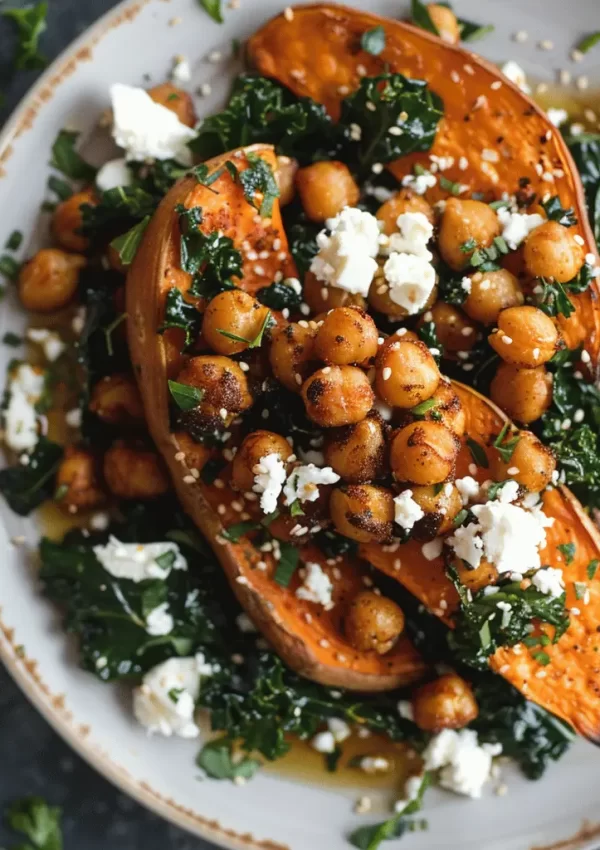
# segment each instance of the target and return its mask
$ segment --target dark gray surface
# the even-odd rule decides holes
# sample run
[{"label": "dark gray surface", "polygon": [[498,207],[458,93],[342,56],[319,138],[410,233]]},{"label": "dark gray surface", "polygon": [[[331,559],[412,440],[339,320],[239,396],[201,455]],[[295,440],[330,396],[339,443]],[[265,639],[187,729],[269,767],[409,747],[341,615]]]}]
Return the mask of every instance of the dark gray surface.
[{"label": "dark gray surface", "polygon": [[[42,796],[64,809],[65,850],[209,850],[209,845],[193,838],[156,817],[119,792],[73,753],[26,700],[0,665],[0,814],[13,800],[33,794]],[[50,0],[49,27],[41,42],[46,55],[50,60],[102,14],[116,4],[115,0]],[[35,79],[36,72],[22,72],[15,76],[10,73],[10,59],[14,45],[12,29],[8,23],[0,18],[0,91],[6,96],[0,114],[0,126]],[[0,825],[0,847],[11,847],[16,844]],[[6,6],[25,5],[14,0]]]}]

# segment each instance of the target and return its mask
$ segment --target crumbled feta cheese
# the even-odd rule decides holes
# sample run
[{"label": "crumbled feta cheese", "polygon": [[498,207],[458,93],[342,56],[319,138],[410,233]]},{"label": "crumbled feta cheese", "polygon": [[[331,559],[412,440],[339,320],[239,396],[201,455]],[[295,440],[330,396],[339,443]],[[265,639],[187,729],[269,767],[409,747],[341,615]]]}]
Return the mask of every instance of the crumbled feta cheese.
[{"label": "crumbled feta cheese", "polygon": [[91,517],[89,523],[91,529],[98,531],[104,531],[109,527],[110,523],[110,515],[105,512],[95,512]]},{"label": "crumbled feta cheese", "polygon": [[518,498],[519,492],[519,485],[517,481],[511,480],[503,484],[503,485],[498,492],[497,499],[500,503],[506,504],[514,502]]},{"label": "crumbled feta cheese", "polygon": [[315,735],[311,740],[311,747],[321,754],[329,754],[335,752],[336,744],[333,734],[329,731],[324,731]]},{"label": "crumbled feta cheese", "polygon": [[501,71],[507,78],[521,89],[525,93],[529,94],[531,90],[528,84],[525,72],[515,61],[511,60],[501,65]]},{"label": "crumbled feta cheese", "polygon": [[116,578],[128,579],[137,583],[149,579],[166,579],[172,570],[187,570],[188,565],[177,544],[170,542],[160,542],[144,544],[132,543],[123,543],[111,534],[107,545],[98,545],[93,548],[94,554],[104,569]]},{"label": "crumbled feta cheese", "polygon": [[29,452],[34,450],[38,440],[38,418],[35,406],[43,394],[45,385],[45,373],[27,364],[20,364],[11,372],[8,388],[8,403],[3,412],[4,438],[6,445],[15,452]]},{"label": "crumbled feta cheese", "polygon": [[437,179],[434,175],[427,171],[423,172],[425,173],[407,175],[403,177],[401,182],[403,187],[409,188],[417,194],[420,195],[424,195],[429,188],[433,188],[437,184]]},{"label": "crumbled feta cheese", "polygon": [[353,294],[360,294],[366,297],[377,268],[375,258],[378,254],[381,234],[379,223],[374,216],[357,208],[346,207],[337,216],[326,221],[327,230],[322,230],[317,236],[318,253],[312,260],[310,269],[319,280],[347,291]]},{"label": "crumbled feta cheese", "polygon": [[196,135],[194,130],[180,122],[176,114],[160,104],[154,102],[148,93],[143,89],[115,83],[110,90],[113,114],[113,137],[117,145],[124,150],[128,161],[144,161],[148,159],[164,160],[173,158],[185,165],[191,164],[192,160],[188,144]]},{"label": "crumbled feta cheese", "polygon": [[514,213],[505,208],[501,208],[496,211],[498,219],[503,228],[502,236],[513,251],[526,239],[530,232],[545,222],[545,218],[538,214],[528,214]]},{"label": "crumbled feta cheese", "polygon": [[566,110],[561,108],[555,108],[551,107],[547,109],[547,116],[550,121],[554,126],[559,127],[567,121],[569,116]]},{"label": "crumbled feta cheese", "polygon": [[66,350],[67,346],[56,331],[40,328],[30,328],[27,332],[27,338],[40,346],[47,361],[52,362],[56,361],[62,354]]},{"label": "crumbled feta cheese", "polygon": [[502,744],[479,744],[476,731],[468,729],[456,730],[446,729],[432,738],[422,754],[425,770],[440,771],[439,776],[440,785],[456,793],[475,798],[481,797],[483,786],[490,777],[492,766],[492,758],[502,753]]},{"label": "crumbled feta cheese", "polygon": [[172,658],[156,666],[144,675],[142,684],[133,691],[133,708],[136,719],[151,733],[157,733],[167,736],[175,735],[185,738],[196,738],[200,731],[194,720],[195,704],[199,696],[202,676],[212,675],[212,668],[205,663],[204,656],[200,653],[196,657]]},{"label": "crumbled feta cheese", "polygon": [[336,742],[341,743],[351,736],[352,731],[347,722],[340,718],[329,718],[327,721],[328,729],[333,735]]},{"label": "crumbled feta cheese", "polygon": [[409,532],[414,526],[416,522],[423,518],[425,514],[421,507],[413,498],[413,493],[410,489],[404,491],[399,495],[394,498],[395,512],[395,522]]},{"label": "crumbled feta cheese", "polygon": [[77,429],[80,428],[82,423],[82,412],[80,408],[73,408],[65,413],[65,422],[69,428]]},{"label": "crumbled feta cheese", "polygon": [[464,276],[461,280],[461,287],[467,294],[471,294],[472,288],[472,280],[468,276]]},{"label": "crumbled feta cheese", "polygon": [[565,588],[563,575],[563,571],[559,568],[545,567],[536,572],[532,577],[532,584],[542,593],[555,597],[561,596]]},{"label": "crumbled feta cheese", "polygon": [[131,170],[127,165],[125,158],[118,158],[105,163],[97,172],[95,180],[97,188],[102,192],[108,191],[115,188],[132,185],[133,179],[133,175]]},{"label": "crumbled feta cheese", "polygon": [[330,467],[320,468],[311,463],[305,465],[297,466],[290,475],[283,489],[286,506],[290,505],[297,500],[313,502],[319,498],[319,485],[325,485],[337,483],[341,477]]},{"label": "crumbled feta cheese", "polygon": [[433,540],[423,544],[421,548],[422,554],[428,561],[432,561],[441,556],[443,550],[444,538],[438,537]]},{"label": "crumbled feta cheese", "polygon": [[424,779],[424,775],[417,775],[415,776],[411,776],[406,780],[404,788],[404,796],[395,803],[394,808],[397,813],[400,813],[404,811],[408,805],[418,798],[421,792]]},{"label": "crumbled feta cheese", "polygon": [[169,611],[169,606],[166,601],[152,610],[146,617],[146,629],[147,633],[153,636],[161,636],[169,634],[173,629],[174,625],[174,621],[173,617]]},{"label": "crumbled feta cheese", "polygon": [[361,758],[359,766],[362,771],[370,775],[389,772],[390,768],[390,763],[388,759],[382,756],[378,756],[365,756]]},{"label": "crumbled feta cheese", "polygon": [[427,246],[433,235],[433,226],[424,214],[419,212],[415,213],[407,212],[398,216],[397,221],[399,232],[391,234],[389,238],[389,252],[405,253],[423,257],[431,261],[432,255]]},{"label": "crumbled feta cheese", "polygon": [[411,721],[414,721],[414,713],[413,709],[412,704],[409,700],[400,700],[397,705],[398,712],[401,718]]},{"label": "crumbled feta cheese", "polygon": [[466,476],[454,482],[461,497],[463,505],[467,504],[478,499],[480,494],[480,485],[472,476]]},{"label": "crumbled feta cheese", "polygon": [[389,296],[392,301],[404,309],[410,316],[419,312],[425,307],[430,297],[436,282],[436,276],[435,269],[426,258],[405,253],[399,253],[393,252],[389,257],[384,266],[384,273],[389,285]]},{"label": "crumbled feta cheese", "polygon": [[271,514],[276,510],[278,498],[282,491],[286,476],[285,465],[277,453],[270,453],[261,459],[253,469],[254,479],[253,491],[261,495],[260,504],[262,511],[266,514]]},{"label": "crumbled feta cheese", "polygon": [[171,75],[173,81],[179,84],[185,84],[190,82],[192,78],[192,75],[190,63],[186,56],[177,56],[175,59]]},{"label": "crumbled feta cheese", "polygon": [[287,278],[283,280],[283,284],[290,286],[297,295],[302,295],[302,285],[299,280],[299,279],[291,277],[292,278]]},{"label": "crumbled feta cheese", "polygon": [[332,597],[333,585],[329,577],[318,563],[312,562],[308,562],[306,566],[303,584],[298,587],[296,591],[296,595],[299,599],[321,605],[327,610],[333,607],[333,601]]}]

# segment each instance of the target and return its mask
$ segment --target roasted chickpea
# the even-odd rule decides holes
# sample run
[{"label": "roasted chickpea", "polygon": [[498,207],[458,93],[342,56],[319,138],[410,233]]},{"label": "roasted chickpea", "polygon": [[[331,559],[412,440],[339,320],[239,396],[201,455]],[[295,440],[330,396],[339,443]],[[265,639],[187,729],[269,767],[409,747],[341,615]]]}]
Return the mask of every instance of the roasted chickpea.
[{"label": "roasted chickpea", "polygon": [[453,390],[451,382],[443,378],[440,382],[436,391],[430,399],[436,402],[434,406],[423,414],[424,418],[428,420],[440,421],[459,437],[464,436],[466,425],[466,415],[458,396]]},{"label": "roasted chickpea", "polygon": [[506,309],[501,312],[498,318],[498,329],[488,337],[491,346],[505,362],[522,367],[534,368],[547,362],[556,353],[559,337],[558,330],[550,317],[536,307],[526,305]]},{"label": "roasted chickpea", "polygon": [[358,307],[341,307],[332,309],[325,317],[317,332],[315,343],[315,352],[318,358],[330,364],[341,365],[355,364],[367,366],[377,353],[378,347],[378,331],[372,318]]},{"label": "roasted chickpea", "polygon": [[503,269],[499,270],[485,273],[477,272],[470,276],[471,285],[469,294],[462,306],[467,315],[474,320],[486,325],[495,324],[501,311],[511,307],[520,306],[525,300],[518,280],[510,271]]},{"label": "roasted chickpea", "polygon": [[565,283],[571,280],[577,275],[583,264],[584,256],[584,249],[576,243],[570,231],[562,225],[555,221],[548,221],[531,231],[525,241],[523,251],[524,264],[527,272],[533,277],[540,277],[551,278],[561,283]]},{"label": "roasted chickpea", "polygon": [[383,233],[389,236],[398,232],[397,220],[400,215],[407,212],[414,213],[420,212],[426,216],[429,221],[433,224],[434,220],[434,212],[432,206],[426,201],[424,197],[407,188],[403,188],[379,208],[376,214],[377,219],[383,223]]},{"label": "roasted chickpea", "polygon": [[[216,417],[226,422],[252,406],[253,400],[249,390],[246,374],[235,361],[223,356],[202,355],[190,359],[176,378],[178,382],[204,390],[204,394],[199,409],[207,417]],[[227,415],[223,416],[221,411],[225,411]]]},{"label": "roasted chickpea", "polygon": [[556,468],[556,459],[551,449],[543,444],[533,433],[524,431],[520,433],[520,437],[513,451],[511,458],[506,462],[502,458],[499,453],[494,453],[491,463],[491,473],[496,481],[513,479],[530,492],[539,492],[551,483],[553,474]]},{"label": "roasted chickpea", "polygon": [[259,430],[246,436],[234,458],[232,466],[232,485],[239,491],[248,492],[252,491],[255,483],[256,468],[267,455],[276,455],[284,464],[292,454],[291,446],[284,437],[278,434],[264,430]]},{"label": "roasted chickpea", "polygon": [[67,447],[63,458],[58,469],[56,480],[56,489],[62,494],[59,505],[70,513],[93,508],[103,504],[106,500],[106,493],[102,490],[99,479],[97,459],[93,453],[83,448]]},{"label": "roasted chickpea", "polygon": [[379,267],[369,288],[368,299],[371,309],[377,312],[382,313],[393,321],[399,321],[417,313],[430,309],[432,305],[436,302],[438,291],[437,282],[433,287],[425,304],[418,310],[411,312],[393,300],[390,294],[390,288],[383,271],[383,267]]},{"label": "roasted chickpea", "polygon": [[474,593],[488,586],[495,584],[498,578],[498,573],[495,566],[484,559],[481,560],[480,565],[473,570],[460,559],[455,559],[452,565],[462,585]]},{"label": "roasted chickpea", "polygon": [[269,357],[274,376],[289,390],[293,392],[299,392],[303,383],[316,367],[316,356],[314,351],[315,329],[296,323],[292,323],[284,327],[279,327],[273,330],[269,352]]},{"label": "roasted chickpea", "polygon": [[[229,355],[237,354],[248,349],[249,343],[257,337],[263,327],[268,314],[268,309],[252,296],[240,289],[235,289],[222,292],[213,298],[209,303],[205,311],[202,324],[202,334],[207,344],[218,354]],[[235,340],[221,332],[225,333],[250,341],[244,342]]]},{"label": "roasted chickpea", "polygon": [[152,100],[168,109],[176,115],[181,123],[192,128],[196,126],[197,120],[193,100],[190,94],[169,82],[166,82],[149,89],[148,93]]},{"label": "roasted chickpea", "polygon": [[155,450],[136,444],[128,444],[123,441],[119,440],[110,447],[105,454],[103,467],[104,477],[110,490],[115,496],[125,499],[138,499],[143,500],[156,498],[166,492],[170,485],[168,475],[164,467],[162,460]]},{"label": "roasted chickpea", "polygon": [[92,391],[89,409],[105,422],[114,425],[136,425],[144,422],[144,413],[142,401],[136,382],[131,375],[123,374],[114,374],[105,377],[96,383]]},{"label": "roasted chickpea", "polygon": [[59,249],[42,249],[28,262],[20,270],[18,281],[18,291],[21,302],[26,309],[34,312],[49,313],[65,307],[74,297],[77,291],[80,271],[86,264],[86,258],[80,255],[67,253]]},{"label": "roasted chickpea", "polygon": [[282,208],[291,203],[295,196],[295,180],[299,165],[296,159],[286,156],[281,155],[277,157],[277,168],[276,177],[280,193],[279,198],[279,203]]},{"label": "roasted chickpea", "polygon": [[427,7],[431,20],[438,31],[443,41],[452,44],[458,44],[460,41],[460,29],[457,18],[449,7],[440,4],[430,3]]},{"label": "roasted chickpea", "polygon": [[303,384],[302,392],[307,414],[314,422],[322,427],[335,427],[353,424],[363,420],[374,404],[374,394],[368,379],[364,372],[353,366],[329,366],[316,372]]},{"label": "roasted chickpea", "polygon": [[375,383],[377,395],[389,405],[404,408],[412,408],[431,397],[439,385],[440,375],[436,362],[425,344],[405,334],[401,336],[394,334],[380,346],[376,361],[376,372]]},{"label": "roasted chickpea", "polygon": [[328,433],[325,446],[325,454],[326,464],[332,467],[334,471],[346,481],[352,483],[363,483],[377,478],[382,473],[385,454],[385,444],[386,426],[377,411],[370,411],[366,418],[360,422],[337,429]]},{"label": "roasted chickpea", "polygon": [[310,308],[313,314],[320,314],[337,307],[354,305],[364,309],[367,301],[360,295],[351,293],[338,287],[329,286],[317,278],[315,274],[309,271],[304,278],[303,297]]},{"label": "roasted chickpea", "polygon": [[472,350],[477,341],[477,326],[461,309],[440,300],[434,304],[420,321],[419,327],[427,321],[433,321],[436,327],[436,332],[441,345],[445,352],[453,353]]},{"label": "roasted chickpea", "polygon": [[364,484],[334,489],[331,494],[329,506],[332,520],[338,532],[347,537],[362,543],[377,541],[386,542],[392,538],[394,517],[394,495],[392,491],[382,487]]},{"label": "roasted chickpea", "polygon": [[350,605],[344,620],[344,627],[346,636],[354,648],[361,652],[373,650],[380,655],[384,655],[391,650],[404,630],[405,621],[403,612],[397,604],[387,597],[379,595],[371,591],[364,591],[356,595]]},{"label": "roasted chickpea", "polygon": [[458,490],[454,484],[448,483],[441,486],[425,486],[411,485],[410,490],[413,499],[425,513],[424,517],[416,522],[413,528],[412,535],[416,540],[430,540],[449,531],[453,528],[453,521],[463,507],[462,499]]},{"label": "roasted chickpea", "polygon": [[423,485],[431,485],[443,482],[454,472],[456,459],[460,446],[460,442],[454,433],[442,423],[433,421],[417,421],[403,428],[394,435],[391,445],[390,460],[393,473],[397,480]]},{"label": "roasted chickpea", "polygon": [[52,232],[60,247],[72,252],[85,252],[89,246],[89,239],[80,233],[83,222],[81,207],[85,205],[93,205],[97,203],[95,193],[92,188],[75,194],[57,206],[52,219]]},{"label": "roasted chickpea", "polygon": [[334,217],[346,207],[355,207],[360,199],[360,190],[349,169],[344,163],[337,161],[322,161],[300,169],[296,175],[296,185],[305,214],[312,222],[323,223],[327,219]]},{"label": "roasted chickpea", "polygon": [[455,673],[447,673],[433,681],[421,686],[414,691],[412,697],[412,704],[415,722],[420,729],[428,732],[437,733],[445,729],[459,729],[464,727],[474,720],[478,715],[478,706],[470,685],[463,679]]},{"label": "roasted chickpea", "polygon": [[[443,259],[453,269],[459,271],[466,267],[473,252],[478,247],[489,247],[495,237],[500,234],[500,226],[496,213],[489,205],[479,201],[471,200],[461,200],[457,198],[449,198],[442,216],[438,242],[438,247]],[[473,249],[465,251],[461,249],[473,239]]]},{"label": "roasted chickpea", "polygon": [[490,392],[491,399],[511,418],[525,424],[532,422],[540,418],[549,407],[552,401],[552,377],[543,365],[533,369],[519,369],[511,364],[501,363],[491,383]]}]

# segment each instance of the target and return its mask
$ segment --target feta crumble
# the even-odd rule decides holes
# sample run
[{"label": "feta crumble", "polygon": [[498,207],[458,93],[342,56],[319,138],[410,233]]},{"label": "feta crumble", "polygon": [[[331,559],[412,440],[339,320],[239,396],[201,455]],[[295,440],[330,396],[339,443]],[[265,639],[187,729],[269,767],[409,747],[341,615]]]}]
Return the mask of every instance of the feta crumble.
[{"label": "feta crumble", "polygon": [[319,485],[335,484],[340,480],[340,476],[330,467],[320,468],[310,463],[295,468],[290,475],[283,489],[286,506],[290,505],[297,500],[313,502],[319,498]]},{"label": "feta crumble", "polygon": [[399,232],[391,234],[389,238],[389,252],[405,253],[423,257],[431,261],[432,255],[427,246],[433,235],[433,226],[425,215],[419,212],[415,213],[407,212],[398,216],[397,223]]},{"label": "feta crumble", "polygon": [[470,296],[472,289],[472,280],[468,276],[464,276],[461,280],[461,288]]},{"label": "feta crumble", "polygon": [[550,121],[554,126],[558,128],[567,121],[569,117],[567,111],[561,108],[555,108],[551,107],[547,109],[547,116]]},{"label": "feta crumble", "polygon": [[152,610],[146,617],[146,630],[149,635],[154,636],[163,636],[171,633],[174,627],[174,620],[169,611],[169,606],[166,601]]},{"label": "feta crumble", "polygon": [[212,668],[205,663],[204,656],[200,653],[196,657],[172,658],[152,668],[143,678],[142,684],[133,691],[133,708],[136,719],[147,729],[150,734],[157,733],[168,737],[174,735],[184,738],[197,738],[200,731],[194,720],[195,704],[199,696],[202,676],[212,675]]},{"label": "feta crumble", "polygon": [[6,445],[15,452],[30,452],[34,450],[38,440],[38,417],[35,406],[42,396],[45,385],[45,372],[24,363],[17,366],[10,374],[10,379],[8,387],[8,403],[3,412],[4,438]]},{"label": "feta crumble", "polygon": [[302,585],[297,588],[295,596],[302,600],[311,602],[322,605],[327,610],[331,609],[334,603],[332,597],[333,585],[329,577],[318,563],[312,562],[306,563],[305,573]]},{"label": "feta crumble", "polygon": [[558,568],[548,567],[541,568],[533,575],[531,580],[533,585],[542,593],[556,598],[561,596],[565,589],[563,574],[562,570]]},{"label": "feta crumble", "polygon": [[97,173],[95,178],[96,186],[101,192],[108,191],[115,188],[132,185],[133,179],[133,175],[131,170],[127,165],[125,158],[121,157],[110,161],[104,164]]},{"label": "feta crumble", "polygon": [[504,207],[497,210],[497,217],[503,229],[502,236],[505,240],[510,248],[514,251],[525,240],[529,233],[546,221],[544,217],[538,214],[528,214],[514,213]]},{"label": "feta crumble", "polygon": [[144,544],[132,543],[123,543],[111,534],[107,545],[98,545],[93,548],[94,554],[104,569],[116,578],[128,579],[137,583],[149,579],[166,579],[172,570],[187,570],[188,565],[177,544],[169,542],[160,542]]},{"label": "feta crumble", "polygon": [[441,786],[456,793],[479,799],[482,795],[483,787],[491,775],[493,757],[500,755],[502,751],[502,744],[479,744],[476,732],[470,729],[454,730],[446,729],[432,738],[422,754],[425,770],[439,771],[439,781]]},{"label": "feta crumble", "polygon": [[352,730],[346,721],[340,718],[329,718],[327,721],[328,729],[333,735],[336,743],[341,743],[351,736]]},{"label": "feta crumble", "polygon": [[311,740],[311,747],[318,752],[324,754],[330,754],[334,752],[336,747],[336,743],[333,734],[329,731],[324,731],[316,734]]},{"label": "feta crumble", "polygon": [[310,269],[319,280],[347,291],[353,294],[360,294],[366,297],[377,268],[375,258],[379,251],[381,233],[379,223],[374,216],[357,208],[346,207],[337,216],[326,221],[326,229],[318,234],[316,239],[319,250],[311,263]]},{"label": "feta crumble", "polygon": [[444,540],[443,538],[439,537],[422,545],[421,550],[423,555],[428,561],[432,561],[441,556],[443,550]]},{"label": "feta crumble", "polygon": [[407,175],[403,177],[401,182],[403,187],[410,189],[419,195],[424,195],[429,188],[433,188],[437,182],[437,178],[429,171],[422,172],[424,173]]},{"label": "feta crumble", "polygon": [[505,76],[526,94],[531,94],[531,89],[528,84],[525,72],[515,61],[511,60],[502,65],[500,70]]},{"label": "feta crumble", "polygon": [[480,484],[471,476],[466,476],[455,481],[455,485],[461,497],[463,505],[467,505],[470,501],[474,501],[478,499],[480,494]]},{"label": "feta crumble", "polygon": [[173,82],[183,85],[190,82],[192,78],[192,75],[190,63],[187,57],[179,56],[175,58],[171,75]]},{"label": "feta crumble", "polygon": [[414,721],[414,713],[413,709],[412,704],[409,700],[400,700],[397,704],[397,709],[399,714],[401,718],[411,721]]},{"label": "feta crumble", "polygon": [[253,492],[261,494],[260,503],[262,511],[266,514],[271,514],[276,510],[278,498],[282,491],[286,476],[285,465],[277,453],[270,453],[261,459],[253,469],[254,479]]},{"label": "feta crumble", "polygon": [[42,328],[31,328],[27,330],[27,339],[32,342],[40,346],[45,358],[49,362],[55,362],[62,354],[66,350],[67,346],[56,331]]},{"label": "feta crumble", "polygon": [[413,315],[421,311],[425,307],[435,285],[436,279],[435,269],[425,257],[417,256],[410,254],[392,252],[384,266],[384,274],[389,286],[389,296],[391,300],[405,310],[409,315]]},{"label": "feta crumble", "polygon": [[399,495],[394,498],[395,512],[395,522],[409,532],[414,526],[416,522],[423,518],[425,514],[423,510],[413,498],[413,493],[410,489],[404,491]]}]

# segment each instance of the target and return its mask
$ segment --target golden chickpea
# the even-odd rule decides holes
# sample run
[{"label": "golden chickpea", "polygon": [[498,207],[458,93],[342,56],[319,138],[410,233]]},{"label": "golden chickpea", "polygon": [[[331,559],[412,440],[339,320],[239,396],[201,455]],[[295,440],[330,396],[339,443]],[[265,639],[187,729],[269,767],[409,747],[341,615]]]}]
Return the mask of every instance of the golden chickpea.
[{"label": "golden chickpea", "polygon": [[389,236],[398,232],[397,220],[400,215],[407,212],[414,213],[418,212],[424,214],[431,223],[434,224],[434,212],[432,206],[426,201],[424,197],[407,188],[403,188],[379,208],[376,214],[377,219],[384,223],[383,233]]},{"label": "golden chickpea", "polygon": [[92,391],[89,408],[94,413],[104,422],[114,425],[137,425],[144,422],[144,411],[141,397],[136,383],[132,375],[122,374],[115,374],[105,377],[96,383]]},{"label": "golden chickpea", "polygon": [[462,306],[466,314],[472,319],[486,325],[496,324],[499,315],[502,310],[523,304],[524,296],[517,278],[509,270],[502,269],[485,273],[477,272],[470,276],[471,288],[468,296]]},{"label": "golden chickpea", "polygon": [[295,194],[295,180],[299,165],[296,159],[286,156],[281,155],[277,157],[277,168],[276,177],[280,193],[279,200],[280,207],[286,206],[294,200]]},{"label": "golden chickpea", "polygon": [[334,427],[354,424],[364,419],[374,404],[374,394],[368,379],[364,372],[353,366],[329,366],[314,373],[302,386],[302,394],[308,416],[321,427]]},{"label": "golden chickpea", "polygon": [[[496,213],[489,205],[479,201],[471,200],[461,200],[457,198],[449,198],[442,216],[438,243],[438,247],[443,259],[453,270],[460,271],[469,264],[469,260],[476,247],[489,247],[492,243],[494,238],[500,234],[500,226]],[[472,250],[463,250],[464,246],[472,240],[474,246]]]},{"label": "golden chickpea", "polygon": [[349,169],[344,163],[337,161],[322,161],[300,169],[296,175],[296,187],[306,216],[312,221],[322,224],[326,219],[334,217],[346,207],[356,207],[360,198],[360,190]]},{"label": "golden chickpea", "polygon": [[327,285],[316,277],[310,270],[304,277],[303,298],[310,308],[313,314],[320,314],[337,307],[356,305],[363,309],[367,306],[365,299],[360,294],[353,294],[337,287]]},{"label": "golden chickpea", "polygon": [[391,650],[404,630],[405,621],[403,611],[397,604],[387,597],[379,595],[371,591],[364,591],[356,595],[351,603],[344,619],[344,627],[346,636],[353,647],[360,652],[364,652],[373,650],[380,655],[384,655]]},{"label": "golden chickpea", "polygon": [[119,440],[108,449],[104,456],[103,472],[105,480],[110,490],[115,496],[125,499],[138,499],[143,500],[156,498],[166,492],[170,486],[170,482],[162,460],[155,450],[141,446],[128,444],[123,441]]},{"label": "golden chickpea", "polygon": [[316,367],[316,356],[314,351],[315,329],[296,323],[292,323],[286,326],[273,329],[269,354],[270,364],[276,379],[292,392],[299,392],[303,383]]},{"label": "golden chickpea", "polygon": [[329,502],[331,518],[338,532],[347,537],[362,543],[377,541],[386,542],[392,538],[394,517],[394,493],[386,488],[363,484],[333,489]]},{"label": "golden chickpea", "polygon": [[433,421],[422,421],[412,423],[396,433],[391,443],[390,462],[393,473],[397,480],[423,485],[431,485],[443,482],[454,472],[456,459],[460,446],[460,442],[454,433],[442,423]]},{"label": "golden chickpea", "polygon": [[[205,311],[202,324],[202,334],[209,347],[217,353],[229,356],[240,353],[248,348],[250,342],[256,339],[263,327],[269,311],[266,307],[249,294],[239,289],[225,291],[214,297],[209,303]],[[228,334],[250,341],[248,342],[238,341],[224,334]]]},{"label": "golden chickpea", "polygon": [[389,405],[405,408],[411,408],[430,398],[437,389],[440,379],[440,374],[436,362],[425,344],[406,335],[399,336],[395,333],[380,346],[376,361],[376,374],[375,383],[377,395]]},{"label": "golden chickpea", "polygon": [[490,392],[491,399],[511,418],[522,423],[527,424],[540,418],[549,407],[552,401],[552,377],[543,365],[533,369],[519,369],[511,364],[501,363],[491,383]]},{"label": "golden chickpea", "polygon": [[[385,278],[383,271],[383,267],[379,267],[370,286],[368,296],[369,305],[372,310],[383,314],[393,321],[400,321],[410,315],[408,310],[395,302],[390,295],[390,288]],[[429,309],[436,301],[438,293],[437,283],[435,284],[426,302],[418,312],[422,312]]]},{"label": "golden chickpea", "polygon": [[42,249],[28,262],[20,270],[18,282],[18,291],[21,302],[27,310],[44,313],[54,312],[66,306],[74,297],[77,291],[80,271],[86,264],[86,258],[80,255],[67,253],[59,249]]},{"label": "golden chickpea", "polygon": [[[199,409],[208,417],[213,416],[220,417],[223,421],[244,411],[252,406],[253,400],[249,390],[246,374],[235,361],[223,356],[203,355],[190,359],[177,377],[177,382],[202,389],[204,393]],[[228,413],[227,418],[221,415],[222,409]]]},{"label": "golden chickpea", "polygon": [[498,578],[498,573],[495,566],[482,558],[480,565],[474,569],[469,568],[461,559],[455,559],[452,565],[462,585],[473,593],[475,593],[485,587],[495,584]]},{"label": "golden chickpea", "polygon": [[106,502],[106,493],[102,490],[99,479],[97,459],[93,453],[83,448],[68,447],[58,469],[56,480],[56,489],[61,493],[60,506],[71,513],[96,507]]},{"label": "golden chickpea", "polygon": [[491,346],[505,362],[522,367],[534,368],[547,362],[556,353],[559,337],[558,330],[550,317],[536,307],[526,305],[506,309],[501,312],[498,318],[498,329],[488,337]]},{"label": "golden chickpea", "polygon": [[410,489],[413,499],[421,508],[426,515],[413,526],[412,536],[418,540],[430,540],[453,529],[453,521],[463,507],[462,499],[455,485],[451,483],[447,483],[440,488],[436,486],[427,486],[411,485]]},{"label": "golden chickpea", "polygon": [[459,437],[464,435],[466,427],[466,414],[458,396],[453,390],[451,382],[445,379],[442,379],[431,399],[435,401],[435,406],[424,413],[424,419],[429,420],[440,421]]},{"label": "golden chickpea", "polygon": [[255,483],[255,469],[262,459],[269,455],[274,454],[285,463],[292,454],[291,446],[284,437],[278,434],[264,430],[259,430],[246,436],[234,458],[232,466],[232,485],[236,489],[243,492],[251,492]]},{"label": "golden chickpea", "polygon": [[[453,353],[461,351],[469,351],[474,347],[477,341],[477,325],[459,308],[439,300],[431,307],[426,315],[428,320],[435,323],[437,336],[445,352]],[[422,317],[418,326],[422,326],[425,322],[425,318]]]},{"label": "golden chickpea", "polygon": [[463,679],[455,673],[447,673],[433,681],[421,686],[414,691],[412,697],[412,704],[415,722],[420,729],[428,732],[437,733],[445,729],[459,729],[465,727],[478,716],[478,706],[470,685]]},{"label": "golden chickpea", "polygon": [[377,353],[378,347],[378,331],[372,318],[358,307],[341,307],[332,309],[325,317],[317,332],[315,343],[315,353],[319,359],[331,364],[340,365],[354,364],[367,366]]},{"label": "golden chickpea", "polygon": [[440,4],[430,3],[427,7],[430,17],[439,34],[443,41],[452,44],[458,44],[460,41],[460,28],[456,17],[450,8]]},{"label": "golden chickpea", "polygon": [[533,277],[543,277],[553,279],[561,283],[565,283],[575,278],[584,262],[584,249],[576,243],[570,231],[556,221],[548,221],[531,231],[525,241],[523,251],[524,264],[527,272]]},{"label": "golden chickpea", "polygon": [[516,481],[529,492],[539,492],[551,483],[553,474],[556,468],[556,459],[551,449],[543,444],[533,433],[524,431],[520,435],[510,459],[506,463],[498,453],[494,453],[491,462],[491,474],[496,481],[511,479]]},{"label": "golden chickpea", "polygon": [[377,411],[370,411],[366,418],[359,422],[328,433],[325,448],[325,461],[341,478],[350,483],[363,483],[379,477],[382,473],[385,456],[386,436],[386,426]]},{"label": "golden chickpea", "polygon": [[83,218],[81,209],[82,205],[93,205],[97,203],[95,193],[91,188],[75,194],[57,206],[52,219],[52,232],[60,247],[72,252],[85,252],[89,246],[89,239],[80,233],[83,223]]},{"label": "golden chickpea", "polygon": [[175,114],[176,114],[180,122],[192,128],[196,126],[197,120],[193,100],[190,94],[169,82],[166,82],[149,89],[148,93],[152,100],[168,109]]}]

